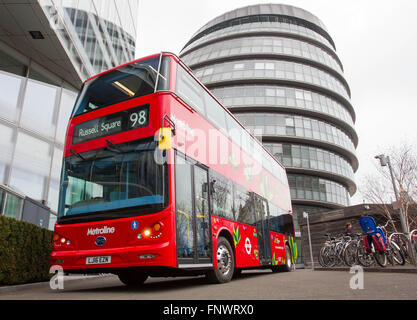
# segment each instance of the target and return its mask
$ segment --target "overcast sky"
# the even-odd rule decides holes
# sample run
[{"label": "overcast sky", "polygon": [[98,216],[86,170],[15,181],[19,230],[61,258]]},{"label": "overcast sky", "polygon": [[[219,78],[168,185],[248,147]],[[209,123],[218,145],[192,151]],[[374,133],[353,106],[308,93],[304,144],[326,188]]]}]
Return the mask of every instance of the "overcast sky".
[{"label": "overcast sky", "polygon": [[[417,0],[353,0],[349,1],[335,0],[289,0],[281,1],[221,0],[178,0],[174,1],[160,0],[140,0],[137,48],[137,58],[162,51],[169,51],[178,55],[183,47],[197,30],[212,19],[228,11],[249,5],[261,3],[281,3],[300,7],[317,16],[326,26],[336,45],[338,55],[344,65],[345,77],[350,86],[352,94],[352,103],[356,111],[357,119],[355,127],[359,137],[359,144],[357,150],[360,166],[356,174],[356,182],[360,188],[364,175],[375,172],[376,161],[373,157],[385,149],[406,142],[417,146]],[[351,199],[352,204],[362,203],[362,196],[358,193]]]}]

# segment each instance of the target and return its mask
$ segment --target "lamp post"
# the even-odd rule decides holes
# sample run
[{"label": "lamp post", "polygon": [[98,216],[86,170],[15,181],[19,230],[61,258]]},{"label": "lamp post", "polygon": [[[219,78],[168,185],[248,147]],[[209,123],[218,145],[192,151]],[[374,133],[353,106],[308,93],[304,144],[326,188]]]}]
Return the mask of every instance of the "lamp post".
[{"label": "lamp post", "polygon": [[399,204],[400,218],[403,233],[408,235],[409,232],[407,224],[402,208],[400,200],[401,200],[396,186],[394,175],[390,161],[390,160],[389,156],[386,156],[382,154],[382,155],[375,156],[375,158],[380,160],[381,167],[382,166],[386,166],[388,165],[390,172],[392,182],[394,190],[395,197],[398,204]]},{"label": "lamp post", "polygon": [[393,186],[395,197],[398,204],[399,209],[400,213],[400,219],[402,228],[402,232],[407,236],[409,253],[415,265],[417,266],[417,260],[414,253],[413,247],[408,228],[408,226],[402,207],[401,199],[398,193],[397,187],[395,181],[394,175],[390,161],[390,160],[389,156],[384,156],[386,155],[382,154],[374,157],[377,159],[379,159],[381,166],[388,166],[390,171],[391,178]]},{"label": "lamp post", "polygon": [[310,252],[312,268],[314,271],[314,263],[312,250],[311,237],[310,233],[309,218],[309,214],[307,212],[303,212],[303,217],[307,219],[307,225],[309,241]]}]

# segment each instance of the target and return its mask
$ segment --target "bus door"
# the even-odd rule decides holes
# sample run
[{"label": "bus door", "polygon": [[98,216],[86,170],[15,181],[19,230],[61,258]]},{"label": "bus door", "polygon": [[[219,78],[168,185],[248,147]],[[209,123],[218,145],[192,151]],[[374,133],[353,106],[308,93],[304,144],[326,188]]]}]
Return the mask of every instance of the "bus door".
[{"label": "bus door", "polygon": [[209,211],[208,184],[208,170],[199,166],[193,161],[185,158],[177,152],[175,162],[175,175],[176,179],[175,183],[176,193],[176,217],[177,255],[178,267],[183,268],[208,267],[212,266],[210,223]]},{"label": "bus door", "polygon": [[255,202],[255,222],[257,231],[258,245],[260,265],[264,265],[271,264],[271,250],[269,226],[268,222],[269,218],[268,205],[267,201],[258,195],[254,194]]}]

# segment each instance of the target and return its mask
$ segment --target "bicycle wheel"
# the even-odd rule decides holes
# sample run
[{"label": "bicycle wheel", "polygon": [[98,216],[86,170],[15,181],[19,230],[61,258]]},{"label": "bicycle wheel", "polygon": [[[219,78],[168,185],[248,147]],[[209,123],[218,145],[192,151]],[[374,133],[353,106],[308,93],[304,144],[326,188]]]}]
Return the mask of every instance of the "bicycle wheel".
[{"label": "bicycle wheel", "polygon": [[405,264],[405,258],[400,248],[395,242],[391,242],[389,246],[389,254],[388,258],[391,264],[394,265],[396,264],[403,265]]},{"label": "bicycle wheel", "polygon": [[340,242],[340,243],[337,244],[335,248],[335,255],[336,263],[335,261],[336,266],[340,266],[344,264],[343,253],[343,246],[344,244]]},{"label": "bicycle wheel", "polygon": [[404,237],[406,236],[402,234],[397,234],[390,243],[394,243],[399,247],[403,257],[404,257],[405,262],[412,263],[412,259],[409,254],[409,246],[408,242]]},{"label": "bicycle wheel", "polygon": [[320,250],[318,258],[319,264],[324,268],[328,267],[327,266],[326,255],[325,250],[326,252],[326,246],[323,246]]},{"label": "bicycle wheel", "polygon": [[351,267],[357,264],[357,255],[356,253],[358,248],[357,247],[357,243],[353,241],[347,244],[347,245],[344,249],[343,255],[344,261],[346,265]]},{"label": "bicycle wheel", "polygon": [[387,256],[386,252],[383,252],[375,251],[373,254],[376,261],[381,267],[385,267],[387,264]]},{"label": "bicycle wheel", "polygon": [[375,261],[373,255],[369,253],[367,253],[363,244],[363,240],[362,242],[361,240],[357,248],[356,254],[356,258],[360,265],[361,265],[364,267],[369,267],[373,265]]}]

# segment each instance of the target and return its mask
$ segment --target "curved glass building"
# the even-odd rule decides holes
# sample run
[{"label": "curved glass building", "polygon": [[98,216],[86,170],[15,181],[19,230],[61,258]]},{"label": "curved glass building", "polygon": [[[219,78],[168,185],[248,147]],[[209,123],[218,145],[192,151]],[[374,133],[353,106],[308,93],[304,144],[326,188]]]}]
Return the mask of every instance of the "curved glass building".
[{"label": "curved glass building", "polygon": [[325,26],[317,17],[302,9],[286,5],[267,4],[244,7],[224,14],[214,19],[197,31],[183,49],[180,55],[183,61],[192,69],[194,73],[249,130],[262,130],[262,143],[286,166],[290,185],[294,213],[306,212],[313,213],[348,206],[350,198],[357,190],[353,175],[358,168],[358,160],[355,154],[358,138],[354,128],[355,112],[350,100],[351,92],[343,73],[343,66],[336,52],[335,44]]}]

